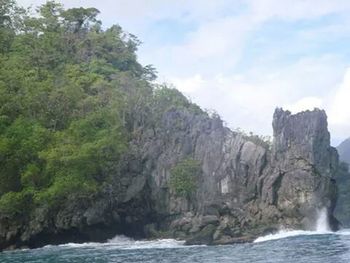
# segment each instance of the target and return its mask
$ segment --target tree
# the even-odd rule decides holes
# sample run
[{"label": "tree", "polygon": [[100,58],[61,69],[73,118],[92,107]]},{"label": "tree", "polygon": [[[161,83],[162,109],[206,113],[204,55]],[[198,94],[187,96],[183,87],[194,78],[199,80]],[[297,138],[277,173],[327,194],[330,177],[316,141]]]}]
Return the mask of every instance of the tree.
[{"label": "tree", "polygon": [[96,18],[100,11],[95,8],[85,8],[79,7],[81,8],[74,8],[63,11],[61,14],[64,19],[65,23],[65,28],[68,32],[77,33],[85,32],[89,31],[92,22],[93,23],[101,23]]},{"label": "tree", "polygon": [[21,29],[21,20],[24,13],[24,9],[19,8],[14,0],[0,0],[0,53],[8,52],[11,45],[17,31]]}]

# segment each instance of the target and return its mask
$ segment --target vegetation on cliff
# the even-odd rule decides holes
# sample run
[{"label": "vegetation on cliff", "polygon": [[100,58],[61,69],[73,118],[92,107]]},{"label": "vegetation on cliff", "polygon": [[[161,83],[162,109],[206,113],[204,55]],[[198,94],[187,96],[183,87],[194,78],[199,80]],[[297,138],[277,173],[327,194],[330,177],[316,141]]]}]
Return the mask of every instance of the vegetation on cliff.
[{"label": "vegetation on cliff", "polygon": [[191,158],[186,158],[175,165],[170,171],[171,175],[170,182],[170,186],[175,192],[177,194],[181,196],[188,197],[193,194],[196,189],[198,185],[197,181],[198,181],[199,174],[201,169],[200,164],[198,161]]},{"label": "vegetation on cliff", "polygon": [[1,1],[0,12],[0,200],[0,213],[4,216],[28,216],[32,209],[39,206],[57,207],[71,195],[81,198],[93,198],[101,189],[102,184],[108,181],[117,174],[121,158],[127,150],[128,142],[137,132],[137,128],[144,125],[147,117],[149,126],[160,117],[164,111],[172,107],[183,107],[191,109],[195,112],[201,112],[200,108],[190,103],[178,90],[151,84],[156,76],[155,70],[149,65],[144,67],[137,62],[136,51],[140,42],[135,36],[125,33],[118,24],[104,29],[97,18],[99,11],[94,8],[81,8],[65,9],[58,3],[50,1],[38,8],[37,14],[33,15],[17,6],[14,1]]}]

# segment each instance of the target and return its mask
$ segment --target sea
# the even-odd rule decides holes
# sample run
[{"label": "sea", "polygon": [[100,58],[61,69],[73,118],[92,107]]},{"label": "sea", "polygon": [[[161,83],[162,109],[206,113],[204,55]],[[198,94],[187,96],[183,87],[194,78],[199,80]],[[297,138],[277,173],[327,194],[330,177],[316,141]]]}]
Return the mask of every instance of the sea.
[{"label": "sea", "polygon": [[282,229],[277,233],[259,237],[251,243],[216,246],[185,246],[183,241],[168,239],[148,241],[139,241],[123,236],[118,236],[104,243],[85,243],[81,244],[71,243],[59,245],[49,245],[41,248],[6,251],[0,253],[0,262],[4,262],[59,263],[132,263],[138,262],[149,263],[183,263],[206,262],[210,263],[221,262],[230,263],[234,262],[241,263],[263,262],[300,263],[325,263],[350,262],[350,229],[343,229],[337,232],[329,231],[325,219],[321,216],[317,223],[316,231],[290,230]]}]

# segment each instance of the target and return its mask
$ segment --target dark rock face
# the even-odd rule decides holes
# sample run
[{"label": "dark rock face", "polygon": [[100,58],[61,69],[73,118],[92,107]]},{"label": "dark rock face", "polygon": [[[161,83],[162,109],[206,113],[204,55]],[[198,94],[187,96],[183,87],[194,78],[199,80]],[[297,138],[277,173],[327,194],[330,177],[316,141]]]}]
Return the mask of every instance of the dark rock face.
[{"label": "dark rock face", "polygon": [[275,112],[273,121],[274,139],[270,169],[266,176],[266,189],[276,187],[272,192],[264,191],[268,194],[266,200],[263,195],[263,201],[274,204],[280,212],[285,226],[289,226],[294,227],[299,225],[304,228],[312,229],[316,220],[318,210],[323,207],[327,208],[330,221],[333,229],[337,228],[336,220],[332,217],[337,195],[337,188],[333,177],[338,167],[338,158],[336,150],[330,146],[330,137],[327,127],[327,118],[324,111],[316,110],[312,112],[308,111],[293,115],[278,108]]},{"label": "dark rock face", "polygon": [[[237,242],[237,238],[243,237],[249,241],[252,237],[280,227],[314,229],[318,211],[323,207],[327,208],[332,229],[337,229],[338,224],[333,215],[337,194],[337,189],[333,175],[337,169],[338,159],[336,150],[330,146],[330,137],[327,127],[327,118],[325,112],[319,110],[303,112],[295,115],[277,108],[273,118],[274,139],[271,151],[239,134],[233,132],[223,127],[219,120],[205,119],[194,120],[192,116],[182,112],[170,112],[171,116],[165,116],[166,123],[163,128],[172,140],[163,142],[164,135],[160,134],[158,138],[165,146],[156,158],[150,179],[154,202],[163,204],[155,210],[169,216],[170,225],[163,227],[177,237],[189,237],[189,243],[207,243],[218,244]],[[167,187],[170,167],[189,154],[202,163],[202,175],[196,196],[191,200],[186,200],[176,197]],[[173,129],[175,121],[183,125],[181,129]],[[210,230],[216,227],[214,234],[205,227],[210,225]],[[146,155],[153,156],[153,152],[146,151]],[[208,222],[208,216],[214,220]],[[189,144],[192,151],[187,151]]]},{"label": "dark rock face", "polygon": [[350,137],[340,144],[337,148],[339,155],[340,163],[339,168],[336,174],[336,179],[339,187],[338,192],[338,199],[335,214],[340,221],[343,227],[350,227],[350,194],[349,190],[350,186],[350,174],[349,170],[350,158]]},{"label": "dark rock face", "polygon": [[[338,223],[333,214],[337,196],[337,188],[333,175],[338,165],[338,158],[336,150],[330,146],[330,137],[327,128],[327,118],[325,112],[320,110],[308,111],[294,115],[281,109],[275,111],[273,122],[274,135],[272,148],[268,149],[264,144],[225,128],[219,118],[210,118],[204,114],[195,114],[185,110],[172,109],[164,113],[159,123],[140,129],[130,144],[130,150],[114,182],[107,184],[101,196],[87,202],[76,199],[69,201],[58,212],[38,211],[28,219],[19,219],[20,222],[8,222],[0,216],[0,249],[15,245],[35,247],[50,243],[93,241],[105,240],[118,233],[141,238],[169,237],[186,239],[188,244],[225,244],[251,241],[259,235],[275,231],[281,227],[312,229],[315,225],[317,212],[321,207],[326,207],[332,228],[336,231]],[[201,164],[201,171],[196,190],[190,197],[178,196],[169,186],[171,168],[188,156],[196,160]]]},{"label": "dark rock face", "polygon": [[348,138],[340,144],[337,148],[339,155],[340,160],[349,164],[350,164],[350,138]]}]

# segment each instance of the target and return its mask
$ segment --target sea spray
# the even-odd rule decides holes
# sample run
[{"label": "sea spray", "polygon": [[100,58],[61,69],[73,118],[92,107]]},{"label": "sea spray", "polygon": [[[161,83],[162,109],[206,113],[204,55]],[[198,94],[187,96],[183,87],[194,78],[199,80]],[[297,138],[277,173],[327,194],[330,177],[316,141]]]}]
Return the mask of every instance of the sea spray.
[{"label": "sea spray", "polygon": [[331,232],[328,220],[328,216],[327,209],[325,208],[323,208],[318,211],[318,217],[316,223],[316,232]]},{"label": "sea spray", "polygon": [[[254,242],[255,243],[281,239],[297,236],[301,236],[314,235],[331,234],[331,229],[329,225],[327,209],[325,207],[317,211],[317,218],[314,231],[296,230],[281,229],[281,230],[276,233],[263,236],[257,238]],[[344,235],[348,233],[342,233]]]},{"label": "sea spray", "polygon": [[276,233],[263,236],[259,237],[255,240],[252,242],[256,243],[268,241],[276,240],[293,237],[297,236],[312,235],[313,235],[317,232],[312,231],[296,230],[281,230]]}]

